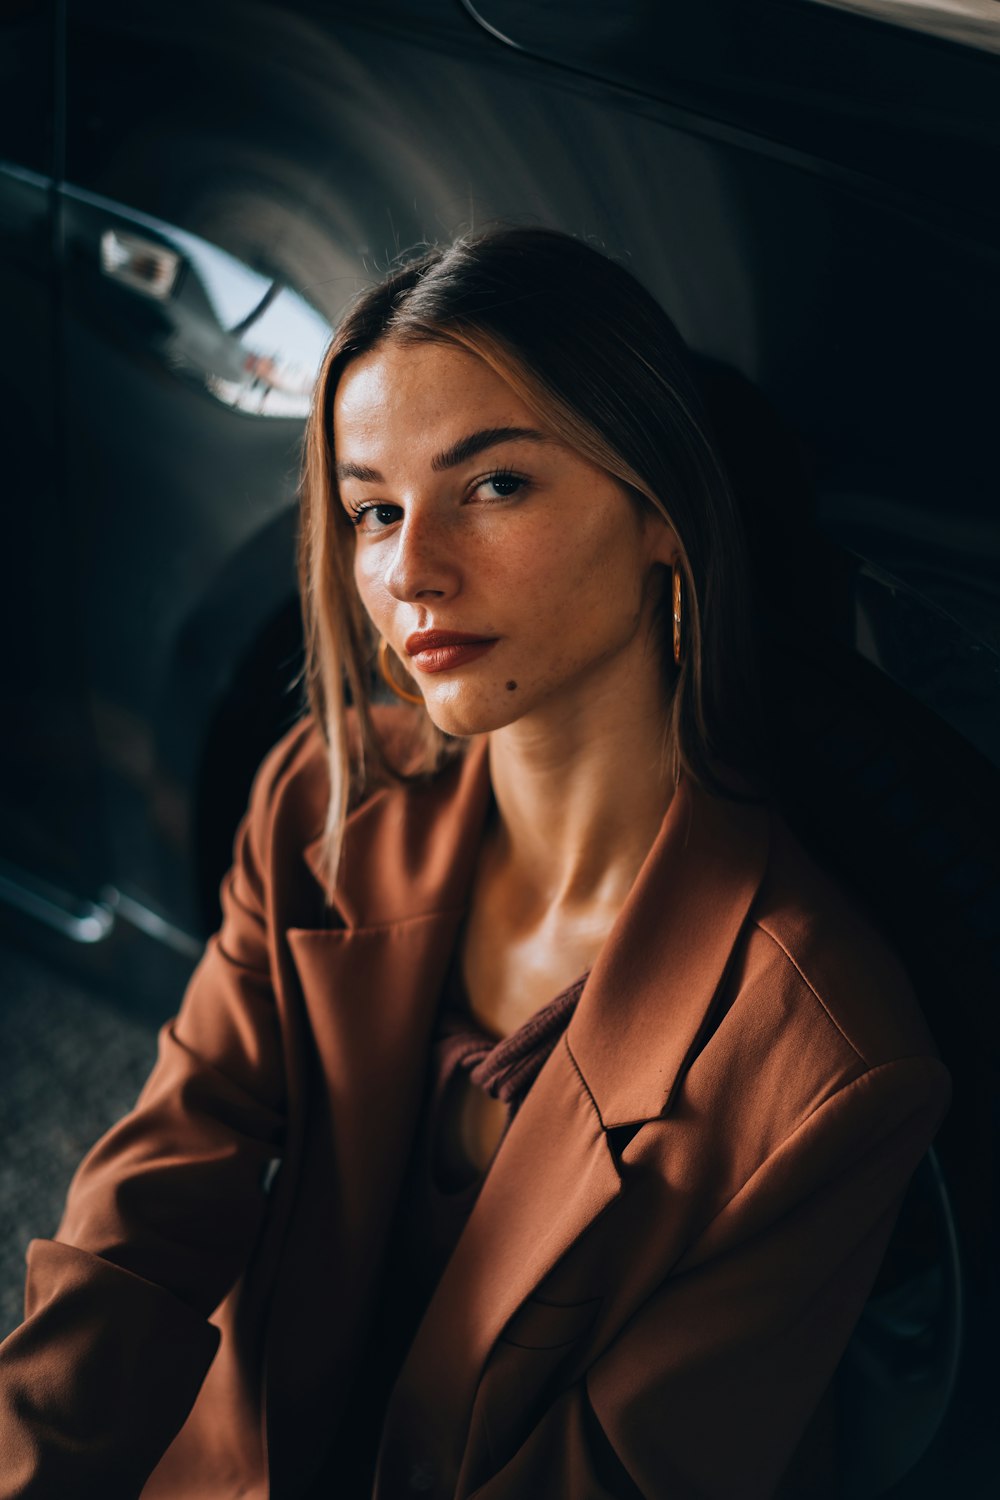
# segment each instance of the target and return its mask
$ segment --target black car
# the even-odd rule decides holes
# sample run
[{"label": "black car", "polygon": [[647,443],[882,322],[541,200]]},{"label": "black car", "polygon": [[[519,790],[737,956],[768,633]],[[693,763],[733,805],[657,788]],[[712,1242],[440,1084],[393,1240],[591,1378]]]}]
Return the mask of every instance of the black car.
[{"label": "black car", "polygon": [[252,775],[264,751],[303,710],[295,557],[297,467],[305,414],[324,343],[351,295],[409,248],[503,217],[581,233],[625,261],[662,301],[692,348],[750,532],[788,812],[807,841],[848,877],[902,951],[957,1087],[951,1114],[912,1187],[877,1287],[840,1368],[844,1496],[938,1496],[946,1478],[968,1496],[994,1490],[998,1455],[990,1427],[996,1335],[996,999],[1000,968],[1000,528],[995,457],[1000,333],[1000,7],[988,0],[792,0],[525,4],[518,0],[315,0],[139,6],[115,0],[23,0],[0,7],[0,411],[6,484],[2,600],[0,886],[6,931],[105,984],[150,1017],[171,1010],[218,914],[217,891]]}]

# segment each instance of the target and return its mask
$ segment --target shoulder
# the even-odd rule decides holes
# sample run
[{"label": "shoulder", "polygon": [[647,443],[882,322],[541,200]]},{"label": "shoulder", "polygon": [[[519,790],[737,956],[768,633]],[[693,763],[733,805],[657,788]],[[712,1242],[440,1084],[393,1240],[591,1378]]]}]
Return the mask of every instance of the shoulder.
[{"label": "shoulder", "polygon": [[[330,793],[330,753],[320,725],[312,713],[307,713],[288,729],[268,751],[256,771],[250,794],[248,813],[251,835],[258,848],[265,851],[272,845],[276,823],[305,845],[316,837],[323,829]],[[413,714],[403,706],[374,705],[371,712],[377,735],[388,762],[405,772],[412,767],[419,752],[419,730]],[[348,731],[353,759],[359,756],[360,737],[356,711],[348,710]],[[372,778],[355,804],[359,806],[379,792],[380,783]]]},{"label": "shoulder", "polygon": [[685,1084],[692,1119],[710,1122],[736,1154],[746,1177],[809,1122],[833,1119],[839,1111],[872,1110],[881,1120],[912,1115],[921,1122],[940,1120],[950,1096],[950,1080],[925,1020],[912,979],[901,958],[856,897],[800,844],[777,811],[769,810],[768,850],[760,880],[732,952],[725,978]]},{"label": "shoulder", "polygon": [[862,1071],[911,1056],[937,1056],[937,1051],[920,1007],[913,981],[902,959],[851,890],[822,867],[800,843],[778,812],[772,812],[769,858],[751,913],[745,942],[755,970],[768,975],[796,1002],[789,1019],[801,1045],[807,1029],[824,1036],[829,1046],[839,1050]]}]

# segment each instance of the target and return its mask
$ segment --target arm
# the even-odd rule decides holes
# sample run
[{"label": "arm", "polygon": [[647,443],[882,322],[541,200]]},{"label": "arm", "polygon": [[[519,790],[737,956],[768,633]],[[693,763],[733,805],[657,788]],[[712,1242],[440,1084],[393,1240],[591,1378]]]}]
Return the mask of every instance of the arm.
[{"label": "arm", "polygon": [[264,1214],[264,1169],[280,1150],[284,1113],[284,1070],[269,967],[260,840],[273,783],[274,751],[258,771],[248,812],[236,835],[233,865],[222,885],[223,920],[191,978],[178,1017],[161,1030],[157,1063],[133,1111],[94,1146],[74,1176],[61,1225],[53,1240],[35,1240],[29,1248],[25,1322],[0,1345],[0,1497],[89,1495],[133,1497],[183,1423],[215,1354],[220,1334],[206,1319],[233,1285],[245,1263]]},{"label": "arm", "polygon": [[933,1058],[913,1058],[872,1069],[830,1098],[767,1160],[715,1218],[579,1381],[561,1394],[518,1452],[476,1494],[476,1500],[512,1500],[519,1495],[542,1492],[552,1500],[607,1500],[641,1496],[654,1500],[752,1500],[774,1495],[804,1428],[824,1393],[873,1283],[910,1176],[931,1141],[948,1102],[948,1074]]}]

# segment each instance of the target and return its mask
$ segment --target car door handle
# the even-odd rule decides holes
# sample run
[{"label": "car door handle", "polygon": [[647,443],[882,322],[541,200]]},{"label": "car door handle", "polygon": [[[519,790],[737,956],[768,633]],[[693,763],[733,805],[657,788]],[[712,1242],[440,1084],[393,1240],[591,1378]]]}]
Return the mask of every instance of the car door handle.
[{"label": "car door handle", "polygon": [[118,228],[108,228],[101,233],[100,244],[101,267],[104,273],[118,282],[159,301],[167,300],[173,291],[182,263],[182,255],[162,243]]}]

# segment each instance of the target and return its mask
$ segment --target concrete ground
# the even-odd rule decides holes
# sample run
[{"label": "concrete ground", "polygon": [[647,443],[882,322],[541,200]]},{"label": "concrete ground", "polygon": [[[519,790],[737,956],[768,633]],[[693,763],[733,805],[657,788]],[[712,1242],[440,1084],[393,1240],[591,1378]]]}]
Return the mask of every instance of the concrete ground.
[{"label": "concrete ground", "polygon": [[0,946],[0,1282],[0,1338],[21,1320],[25,1250],[30,1238],[50,1236],[56,1228],[67,1186],[79,1160],[96,1139],[130,1108],[155,1058],[156,1029],[152,1021],[130,1017],[118,1006],[47,968],[41,960]]}]

